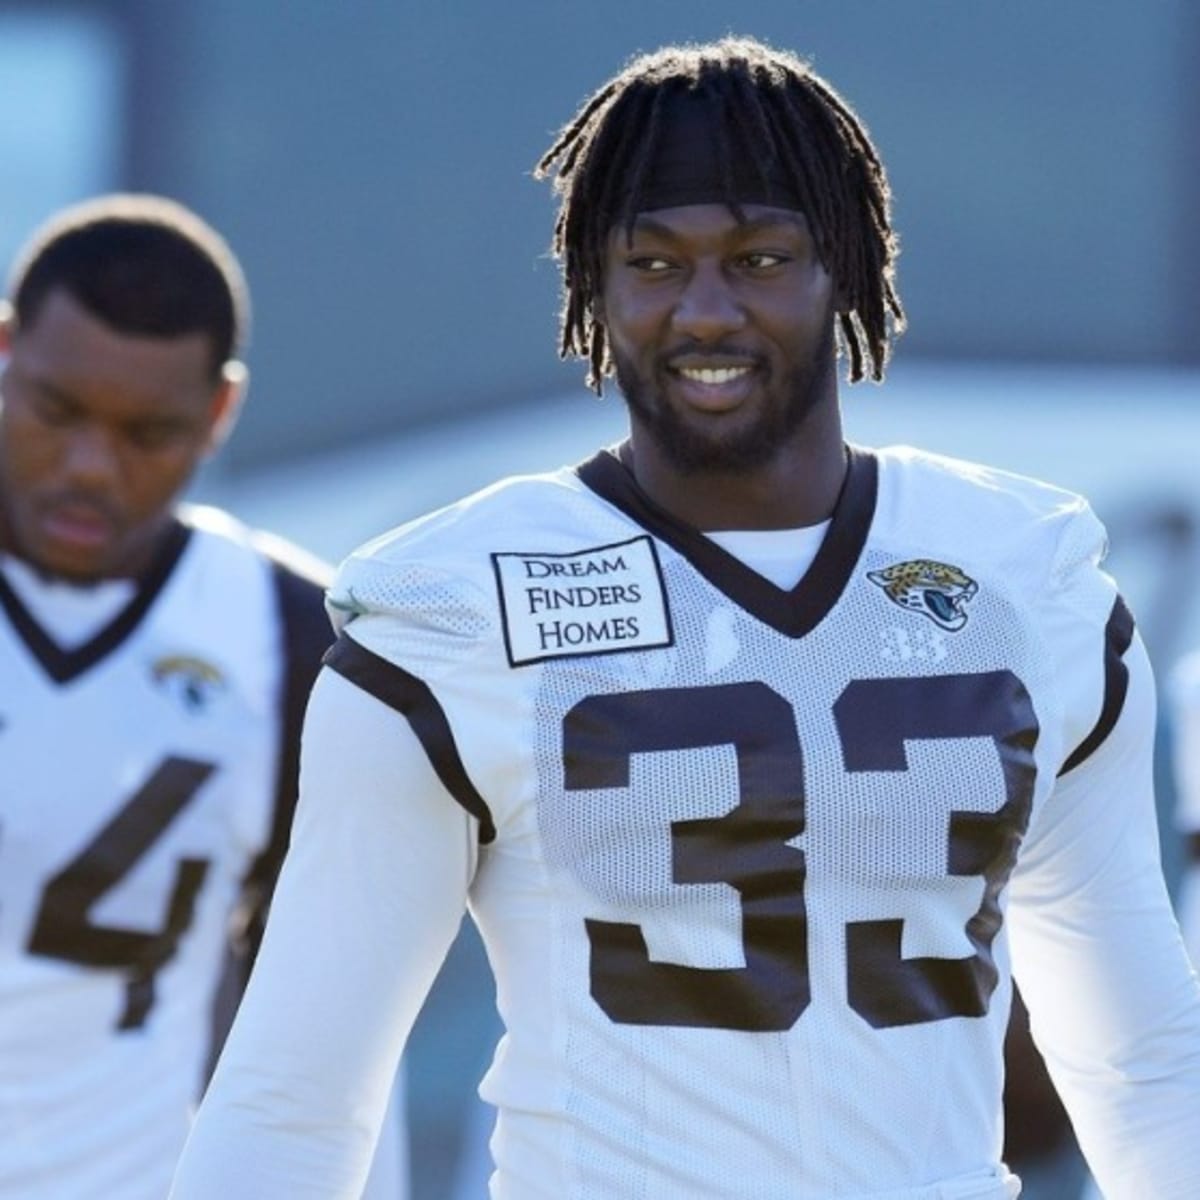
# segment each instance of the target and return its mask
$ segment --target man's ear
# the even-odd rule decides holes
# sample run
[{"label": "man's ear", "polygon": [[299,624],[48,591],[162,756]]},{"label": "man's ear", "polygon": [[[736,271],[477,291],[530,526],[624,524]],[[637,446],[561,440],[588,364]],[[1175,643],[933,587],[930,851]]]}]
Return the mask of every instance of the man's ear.
[{"label": "man's ear", "polygon": [[0,301],[0,355],[7,356],[11,353],[12,340],[15,326],[15,312],[12,306],[7,300]]},{"label": "man's ear", "polygon": [[245,364],[237,360],[229,360],[222,368],[221,379],[213,395],[207,453],[211,454],[221,447],[232,431],[237,421],[248,385],[249,374]]}]

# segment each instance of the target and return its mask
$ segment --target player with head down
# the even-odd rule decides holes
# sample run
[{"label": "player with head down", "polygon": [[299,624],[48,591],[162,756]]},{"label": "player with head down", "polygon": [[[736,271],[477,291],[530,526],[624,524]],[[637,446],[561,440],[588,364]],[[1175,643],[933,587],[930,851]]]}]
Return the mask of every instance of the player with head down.
[{"label": "player with head down", "polygon": [[[30,238],[13,270],[0,347],[7,359],[0,382],[0,1105],[0,1196],[5,1200],[163,1200],[223,1021],[217,982],[231,965],[221,999],[235,1000],[245,963],[229,961],[231,935],[249,955],[285,847],[295,798],[303,703],[332,635],[323,607],[324,565],[214,509],[180,505],[179,498],[197,466],[220,445],[235,420],[243,385],[249,297],[241,269],[223,239],[191,211],[163,197],[115,194],[59,212]],[[389,1137],[376,1178],[400,1171],[398,1127]]]},{"label": "player with head down", "polygon": [[1083,499],[1039,482],[905,448],[848,446],[839,417],[837,357],[851,379],[880,378],[901,317],[885,169],[861,121],[835,90],[795,57],[752,40],[730,39],[640,56],[588,99],[539,163],[562,197],[553,243],[564,270],[562,353],[586,359],[595,389],[614,377],[629,409],[629,438],[577,466],[502,482],[375,541],[344,563],[330,596],[343,628],[309,708],[296,832],[256,973],[177,1175],[174,1200],[353,1197],[394,1063],[466,905],[488,948],[506,1032],[480,1090],[495,1107],[495,1199],[1002,1200],[1019,1186],[1001,1161],[1002,1045],[1014,973],[1089,1159],[1109,1197],[1184,1200],[1200,1192],[1200,995],[1162,884],[1150,787],[1153,682],[1131,615],[1100,565],[1105,534]]}]

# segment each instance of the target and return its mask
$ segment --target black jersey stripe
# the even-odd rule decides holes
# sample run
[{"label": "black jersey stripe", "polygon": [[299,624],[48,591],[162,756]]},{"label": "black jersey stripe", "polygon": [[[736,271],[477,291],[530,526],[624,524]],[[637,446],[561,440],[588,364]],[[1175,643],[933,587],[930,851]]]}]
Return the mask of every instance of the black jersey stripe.
[{"label": "black jersey stripe", "polygon": [[1194,832],[1185,839],[1185,853],[1187,858],[1193,863],[1200,864],[1200,832]]},{"label": "black jersey stripe", "polygon": [[287,845],[298,789],[300,734],[308,699],[326,651],[335,638],[324,604],[325,581],[309,577],[272,558],[271,567],[283,644],[283,673],[280,706],[281,736],[273,824],[270,851],[280,859]]},{"label": "black jersey stripe", "polygon": [[279,689],[276,699],[278,741],[274,795],[268,841],[255,857],[242,881],[233,939],[213,1007],[213,1037],[204,1077],[209,1080],[261,944],[269,904],[289,843],[297,797],[301,730],[309,695],[320,669],[323,654],[333,641],[333,631],[324,606],[324,596],[330,575],[325,565],[293,553],[293,548],[277,539],[254,534],[255,548],[269,566],[279,635]]},{"label": "black jersey stripe", "polygon": [[1123,708],[1128,689],[1129,675],[1124,656],[1132,641],[1135,626],[1134,617],[1119,595],[1115,601],[1106,626],[1105,635],[1105,690],[1100,714],[1092,729],[1066,760],[1058,774],[1062,776],[1082,763],[1099,748],[1114,727]]},{"label": "black jersey stripe", "polygon": [[428,685],[417,677],[369,650],[343,633],[324,656],[324,664],[406,717],[422,745],[439,779],[459,804],[480,822],[480,842],[486,844],[495,839],[495,826],[488,806],[469,778],[444,711]]},{"label": "black jersey stripe", "polygon": [[279,738],[273,807],[269,840],[252,865],[243,884],[245,940],[252,959],[260,939],[268,901],[288,846],[298,791],[300,735],[308,698],[322,663],[322,657],[333,641],[333,632],[324,608],[325,579],[303,572],[267,553],[263,547],[259,547],[271,570],[276,612],[280,628],[280,687],[278,699]]},{"label": "black jersey stripe", "polygon": [[190,539],[191,529],[174,518],[164,532],[149,569],[137,583],[137,590],[127,605],[91,639],[73,650],[64,650],[44,631],[0,572],[0,605],[15,631],[32,655],[55,683],[64,684],[84,673],[117,648],[135,630],[170,578]]}]

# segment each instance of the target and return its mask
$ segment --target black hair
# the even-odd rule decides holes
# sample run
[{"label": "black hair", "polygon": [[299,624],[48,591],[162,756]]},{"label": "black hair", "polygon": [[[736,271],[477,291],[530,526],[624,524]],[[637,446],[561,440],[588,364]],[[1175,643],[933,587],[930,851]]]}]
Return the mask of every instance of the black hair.
[{"label": "black hair", "polygon": [[114,194],[96,198],[61,211],[36,230],[19,253],[9,278],[9,290],[17,328],[31,327],[48,295],[61,287],[87,311],[121,334],[168,338],[194,333],[206,334],[211,343],[213,376],[218,378],[225,364],[242,353],[249,331],[249,295],[242,269],[224,239],[189,208],[164,197],[146,194]]},{"label": "black hair", "polygon": [[[839,334],[849,357],[848,378],[882,380],[892,341],[905,325],[895,279],[898,240],[890,219],[890,192],[884,167],[861,120],[835,90],[797,57],[750,38],[730,37],[709,44],[670,46],[638,57],[588,98],[535,166],[535,178],[551,176],[560,201],[551,248],[564,270],[559,353],[589,360],[588,384],[599,394],[612,365],[607,335],[599,315],[607,235],[619,223],[630,233],[639,208],[641,185],[654,158],[664,97],[690,91],[708,97],[720,147],[749,143],[787,180],[789,192],[799,197],[823,265],[832,276],[839,299]],[[741,218],[732,172],[724,180],[726,204]]]}]

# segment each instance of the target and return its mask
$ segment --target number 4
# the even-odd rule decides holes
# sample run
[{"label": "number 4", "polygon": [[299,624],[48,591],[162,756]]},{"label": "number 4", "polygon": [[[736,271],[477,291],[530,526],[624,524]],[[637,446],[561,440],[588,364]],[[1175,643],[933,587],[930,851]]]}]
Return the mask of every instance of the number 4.
[{"label": "number 4", "polygon": [[120,1031],[142,1027],[153,1004],[155,974],[174,954],[180,937],[191,923],[197,895],[207,873],[209,861],[185,858],[179,862],[164,924],[156,933],[91,924],[88,914],[98,900],[117,885],[164,832],[215,769],[212,764],[173,756],[165,760],[123,808],[68,865],[47,883],[28,945],[29,953],[93,967],[125,970],[127,976],[125,1006],[117,1026]]}]

